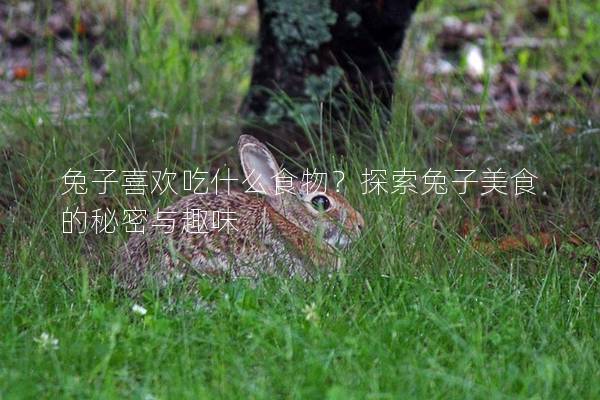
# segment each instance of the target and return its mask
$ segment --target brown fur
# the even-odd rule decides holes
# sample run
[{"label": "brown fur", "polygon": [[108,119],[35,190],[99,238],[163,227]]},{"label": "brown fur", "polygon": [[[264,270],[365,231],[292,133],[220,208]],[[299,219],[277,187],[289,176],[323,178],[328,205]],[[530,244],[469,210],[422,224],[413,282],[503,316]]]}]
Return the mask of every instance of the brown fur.
[{"label": "brown fur", "polygon": [[[363,219],[341,195],[325,190],[321,192],[332,201],[332,209],[320,214],[310,207],[309,195],[302,192],[300,182],[294,182],[295,193],[274,194],[267,189],[265,197],[233,190],[228,194],[194,194],[183,198],[162,211],[175,213],[168,216],[176,221],[173,232],[167,233],[162,228],[153,226],[157,221],[156,215],[148,220],[144,234],[134,234],[120,252],[113,269],[114,275],[123,286],[130,290],[138,287],[145,277],[149,276],[163,284],[190,274],[215,275],[227,274],[233,277],[257,277],[261,274],[278,274],[309,278],[316,268],[335,268],[337,264],[336,246],[339,241],[344,248],[350,241],[350,237],[357,237],[364,223]],[[236,213],[235,230],[226,231],[210,230],[206,234],[190,233],[184,230],[185,212],[190,209],[197,209],[209,212],[230,210]],[[278,167],[271,153],[253,137],[242,135],[239,143],[240,153],[247,177],[250,166],[273,170]],[[316,233],[320,229],[323,233],[323,240],[318,240]],[[271,184],[267,178],[266,186]]]}]

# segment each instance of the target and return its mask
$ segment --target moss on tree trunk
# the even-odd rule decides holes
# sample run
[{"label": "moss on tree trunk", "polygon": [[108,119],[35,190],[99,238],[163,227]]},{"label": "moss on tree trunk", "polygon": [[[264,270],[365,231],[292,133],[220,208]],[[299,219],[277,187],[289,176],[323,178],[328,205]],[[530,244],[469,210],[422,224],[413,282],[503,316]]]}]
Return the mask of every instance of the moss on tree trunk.
[{"label": "moss on tree trunk", "polygon": [[241,107],[241,113],[248,121],[245,130],[279,147],[288,148],[296,142],[302,145],[298,119],[309,125],[320,122],[322,103],[326,114],[335,120],[346,118],[350,108],[348,99],[353,97],[366,104],[374,100],[389,108],[393,91],[395,65],[398,59],[406,28],[419,0],[258,0],[260,18],[259,46],[256,50],[250,89]]}]

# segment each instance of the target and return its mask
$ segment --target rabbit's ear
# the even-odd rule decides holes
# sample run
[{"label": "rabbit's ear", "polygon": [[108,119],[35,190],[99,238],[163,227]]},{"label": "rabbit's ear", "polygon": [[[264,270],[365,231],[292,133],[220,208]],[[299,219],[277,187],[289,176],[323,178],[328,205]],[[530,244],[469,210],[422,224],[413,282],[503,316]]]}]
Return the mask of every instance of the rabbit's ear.
[{"label": "rabbit's ear", "polygon": [[276,175],[281,171],[272,153],[264,145],[251,135],[241,135],[238,144],[239,153],[244,174],[249,184],[254,191],[270,196],[276,196]]}]

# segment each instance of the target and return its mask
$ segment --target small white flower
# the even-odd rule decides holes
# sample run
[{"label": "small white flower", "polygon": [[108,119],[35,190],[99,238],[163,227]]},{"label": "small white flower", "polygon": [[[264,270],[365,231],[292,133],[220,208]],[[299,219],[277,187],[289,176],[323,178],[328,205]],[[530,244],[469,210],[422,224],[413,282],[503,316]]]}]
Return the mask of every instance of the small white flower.
[{"label": "small white flower", "polygon": [[517,153],[523,152],[525,150],[525,146],[516,142],[513,142],[506,145],[506,150],[510,152]]},{"label": "small white flower", "polygon": [[54,350],[58,349],[59,341],[58,339],[54,337],[50,334],[46,332],[43,332],[38,338],[34,338],[34,341],[39,344],[41,348],[46,349],[44,350],[50,349]]},{"label": "small white flower", "polygon": [[42,118],[40,117],[39,116],[36,122],[36,126],[40,126],[43,125],[44,122]]},{"label": "small white flower", "polygon": [[467,74],[473,78],[479,78],[484,74],[485,70],[485,64],[482,53],[481,49],[477,46],[472,45],[466,47],[465,55],[466,63],[466,68]]},{"label": "small white flower", "polygon": [[305,319],[308,321],[316,323],[319,321],[319,316],[317,312],[317,307],[315,303],[314,302],[309,305],[307,303],[303,309],[304,314],[305,312]]},{"label": "small white flower", "polygon": [[168,114],[155,108],[148,112],[148,116],[152,119],[163,119],[168,118]]},{"label": "small white flower", "polygon": [[132,311],[135,313],[143,316],[147,314],[147,310],[142,306],[137,304],[134,304],[132,307]]},{"label": "small white flower", "polygon": [[136,93],[141,89],[141,85],[139,81],[135,80],[135,81],[129,83],[127,89],[128,87],[128,91],[130,94],[134,94]]}]

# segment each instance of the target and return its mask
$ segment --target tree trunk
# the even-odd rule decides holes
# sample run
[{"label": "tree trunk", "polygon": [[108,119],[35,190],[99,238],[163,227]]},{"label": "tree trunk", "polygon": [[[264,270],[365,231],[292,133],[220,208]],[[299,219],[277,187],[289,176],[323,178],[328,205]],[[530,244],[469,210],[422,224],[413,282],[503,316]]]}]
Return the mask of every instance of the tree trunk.
[{"label": "tree trunk", "polygon": [[351,109],[356,111],[355,100],[359,100],[357,106],[368,106],[374,101],[378,101],[384,109],[389,108],[393,92],[394,74],[406,28],[419,0],[258,0],[260,18],[259,45],[256,51],[250,89],[239,111],[247,122],[243,132],[253,134],[278,147],[286,149],[295,144],[303,145],[300,123],[315,126],[323,117],[338,121],[347,121]]}]

